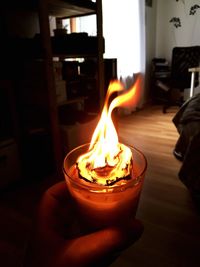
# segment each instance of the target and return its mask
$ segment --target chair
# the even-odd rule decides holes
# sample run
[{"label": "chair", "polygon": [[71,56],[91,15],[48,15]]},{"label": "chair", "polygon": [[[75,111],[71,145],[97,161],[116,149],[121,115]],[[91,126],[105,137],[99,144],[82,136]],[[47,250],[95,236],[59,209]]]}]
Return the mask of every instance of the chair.
[{"label": "chair", "polygon": [[[184,89],[192,87],[191,86],[191,74],[189,71],[190,68],[193,68],[199,66],[200,60],[200,46],[192,46],[190,47],[174,47],[172,51],[172,52],[171,70],[169,79],[167,80],[165,84],[159,80],[158,79],[157,84],[161,89],[166,91],[166,102],[163,107],[163,113],[166,113],[167,109],[171,106],[172,106],[176,105],[181,106],[183,102],[183,93]],[[196,72],[195,75],[195,86],[198,85],[198,72]],[[173,92],[176,92],[176,94],[178,90],[178,96]]]}]

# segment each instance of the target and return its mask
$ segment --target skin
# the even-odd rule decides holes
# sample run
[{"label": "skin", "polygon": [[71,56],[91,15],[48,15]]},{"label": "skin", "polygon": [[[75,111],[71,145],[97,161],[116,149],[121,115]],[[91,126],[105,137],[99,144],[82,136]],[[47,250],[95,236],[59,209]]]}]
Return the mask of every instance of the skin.
[{"label": "skin", "polygon": [[115,260],[121,251],[128,247],[139,239],[143,231],[143,227],[141,222],[135,219],[126,222],[126,227],[115,226],[103,229],[86,231],[77,220],[77,216],[74,208],[74,204],[67,189],[66,182],[60,182],[47,190],[44,195],[39,206],[37,217],[31,241],[27,249],[24,267],[31,267],[35,266],[40,267],[72,267],[107,266],[114,260]]}]

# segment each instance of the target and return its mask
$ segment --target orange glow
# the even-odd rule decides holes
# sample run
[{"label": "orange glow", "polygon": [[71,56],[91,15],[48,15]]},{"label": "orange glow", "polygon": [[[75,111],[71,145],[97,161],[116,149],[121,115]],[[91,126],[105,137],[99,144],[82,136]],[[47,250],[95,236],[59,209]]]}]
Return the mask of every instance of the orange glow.
[{"label": "orange glow", "polygon": [[108,105],[110,97],[114,92],[120,92],[124,90],[122,83],[118,81],[114,81],[110,83],[107,93],[101,117],[93,134],[90,144],[89,151],[78,158],[77,163],[80,175],[88,181],[97,183],[101,185],[108,185],[113,184],[120,179],[122,179],[129,176],[131,172],[132,166],[132,155],[131,151],[128,147],[123,144],[119,143],[117,133],[111,117],[112,112],[116,107],[129,105],[137,100],[136,92],[138,91],[140,81],[139,77],[136,82],[129,90],[113,99],[109,106]]}]

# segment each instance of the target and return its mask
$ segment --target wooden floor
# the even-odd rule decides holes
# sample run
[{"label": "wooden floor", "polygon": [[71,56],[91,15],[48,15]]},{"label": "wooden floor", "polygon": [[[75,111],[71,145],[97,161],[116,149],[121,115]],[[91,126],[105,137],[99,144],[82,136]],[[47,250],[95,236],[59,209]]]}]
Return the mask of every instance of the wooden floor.
[{"label": "wooden floor", "polygon": [[[178,179],[178,173],[181,163],[176,160],[172,153],[175,144],[178,137],[176,130],[171,120],[177,109],[170,109],[169,113],[163,114],[160,106],[153,106],[140,111],[135,112],[131,115],[119,118],[119,131],[121,141],[134,146],[141,150],[145,155],[148,162],[148,166],[145,181],[137,214],[137,218],[142,219],[145,230],[140,240],[122,254],[116,262],[112,264],[112,267],[152,267],[191,267],[200,266],[200,217],[191,199],[189,192]],[[0,266],[5,267],[19,267],[23,256],[26,241],[29,235],[32,216],[36,205],[42,193],[51,181],[46,182],[48,183],[38,182],[28,186],[24,185],[1,195],[0,206]]]},{"label": "wooden floor", "polygon": [[174,158],[172,152],[178,136],[176,129],[171,120],[177,109],[169,109],[169,113],[163,114],[159,106],[154,106],[120,119],[119,127],[121,140],[140,149],[146,156],[148,162],[148,166],[143,190],[139,207],[136,217],[142,220],[145,228],[143,235],[139,241],[121,255],[121,256],[111,267],[123,266],[124,267],[144,267],[148,266],[161,267],[191,267],[200,266],[200,217],[192,201],[188,191],[178,178],[178,173],[181,163]]}]

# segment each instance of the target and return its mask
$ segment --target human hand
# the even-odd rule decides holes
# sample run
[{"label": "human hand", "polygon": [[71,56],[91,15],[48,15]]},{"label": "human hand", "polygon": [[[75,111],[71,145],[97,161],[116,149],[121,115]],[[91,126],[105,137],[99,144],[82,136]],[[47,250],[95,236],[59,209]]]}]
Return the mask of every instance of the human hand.
[{"label": "human hand", "polygon": [[89,233],[85,233],[84,231],[78,223],[73,201],[69,193],[65,182],[60,182],[47,190],[43,197],[39,208],[36,225],[33,237],[27,251],[25,263],[25,267],[73,267],[108,266],[116,257],[118,253],[132,244],[139,239],[143,231],[143,227],[140,221],[135,219],[126,223],[126,227],[113,226]]}]

